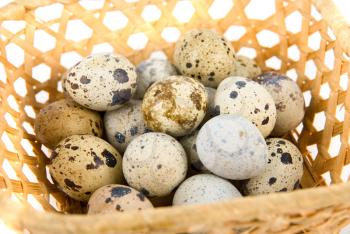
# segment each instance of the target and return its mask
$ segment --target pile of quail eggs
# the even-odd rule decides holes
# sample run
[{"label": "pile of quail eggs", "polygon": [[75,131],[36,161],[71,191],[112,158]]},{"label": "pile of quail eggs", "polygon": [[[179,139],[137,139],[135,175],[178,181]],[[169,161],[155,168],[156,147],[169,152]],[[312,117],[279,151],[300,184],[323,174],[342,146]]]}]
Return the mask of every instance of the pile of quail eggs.
[{"label": "pile of quail eggs", "polygon": [[186,34],[177,42],[173,58],[174,64],[167,60],[151,59],[142,62],[136,67],[124,56],[112,53],[90,55],[67,71],[62,79],[65,99],[51,103],[42,109],[36,119],[35,132],[38,140],[52,150],[49,166],[49,171],[57,187],[73,199],[87,203],[87,213],[91,214],[149,209],[161,205],[183,205],[221,201],[240,197],[244,195],[255,195],[289,191],[299,188],[299,183],[303,173],[303,158],[298,148],[289,141],[283,138],[302,121],[305,112],[302,92],[295,82],[283,74],[272,71],[262,71],[254,60],[236,55],[231,44],[213,30],[193,30]]}]

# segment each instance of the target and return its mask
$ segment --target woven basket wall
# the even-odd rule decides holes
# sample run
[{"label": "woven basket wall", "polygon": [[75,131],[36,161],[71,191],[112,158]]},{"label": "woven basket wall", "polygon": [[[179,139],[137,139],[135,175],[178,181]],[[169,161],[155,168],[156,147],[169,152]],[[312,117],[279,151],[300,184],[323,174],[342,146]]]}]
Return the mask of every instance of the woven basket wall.
[{"label": "woven basket wall", "polygon": [[[28,233],[92,233],[135,234],[146,233],[171,234],[175,233],[210,234],[249,233],[335,233],[350,221],[350,205],[349,162],[350,92],[348,88],[350,69],[350,27],[338,12],[331,0],[276,0],[271,7],[274,12],[270,15],[264,15],[255,4],[262,4],[262,0],[235,0],[233,6],[224,7],[228,12],[220,12],[221,16],[216,15],[215,8],[227,1],[198,0],[188,1],[143,0],[130,2],[119,0],[103,0],[97,9],[91,9],[88,4],[74,0],[21,0],[0,9],[0,190],[0,217],[7,226]],[[50,152],[36,140],[33,131],[34,116],[46,104],[63,97],[59,82],[62,73],[82,57],[98,51],[114,51],[125,55],[135,64],[151,56],[166,56],[171,60],[175,42],[180,34],[195,28],[213,28],[226,36],[238,52],[255,58],[264,70],[274,69],[286,73],[298,83],[304,93],[307,106],[306,116],[302,124],[288,136],[298,145],[305,158],[305,172],[302,182],[303,189],[290,193],[282,193],[256,197],[250,197],[215,204],[159,209],[141,212],[90,216],[78,215],[63,215],[59,213],[82,213],[82,205],[70,199],[55,188],[48,174],[46,165]],[[6,26],[13,20],[22,25],[16,28]],[[147,14],[148,9],[153,9],[152,14]],[[79,27],[88,27],[83,32]],[[44,19],[42,13],[50,18]],[[256,20],[256,13],[260,14]]]}]

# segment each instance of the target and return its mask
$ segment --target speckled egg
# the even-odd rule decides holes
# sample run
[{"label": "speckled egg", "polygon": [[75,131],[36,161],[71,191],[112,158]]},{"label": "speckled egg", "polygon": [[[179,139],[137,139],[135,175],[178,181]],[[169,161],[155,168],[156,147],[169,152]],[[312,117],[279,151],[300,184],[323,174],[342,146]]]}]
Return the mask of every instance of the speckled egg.
[{"label": "speckled egg", "polygon": [[154,208],[152,204],[144,194],[130,187],[124,185],[116,184],[106,185],[100,188],[93,193],[89,200],[88,205],[88,214],[110,213],[115,212],[123,212],[150,209]]},{"label": "speckled egg", "polygon": [[144,133],[149,131],[146,127],[141,109],[142,102],[137,100],[132,100],[128,103],[127,103],[122,107],[116,110],[107,111],[104,116],[104,121],[105,129],[108,141],[120,152],[123,153],[131,140],[140,135]]},{"label": "speckled egg", "polygon": [[103,111],[117,109],[130,100],[136,89],[136,77],[137,77],[134,65],[126,58],[124,56],[116,54],[95,54],[87,57],[70,69],[65,81],[65,88],[70,96],[78,103],[88,108],[99,111]]},{"label": "speckled egg", "polygon": [[176,67],[167,60],[163,59],[149,59],[142,62],[136,67],[137,77],[137,87],[136,92],[134,97],[137,98],[142,99],[146,91],[154,82],[166,79],[167,77],[175,75],[178,75],[178,71],[177,71]]},{"label": "speckled egg", "polygon": [[243,77],[228,77],[218,87],[215,97],[215,108],[216,114],[239,114],[251,121],[260,131],[264,137],[268,136],[274,128],[276,120],[276,111],[275,104],[272,97],[264,87],[253,81]]},{"label": "speckled egg", "polygon": [[130,143],[125,152],[123,158],[123,170],[125,178],[130,186],[142,192],[148,196],[164,196],[168,194],[180,183],[184,180],[187,172],[187,161],[186,154],[181,144],[172,137],[163,133],[156,133],[150,132],[137,137]]},{"label": "speckled egg", "polygon": [[281,138],[271,138],[266,140],[268,147],[268,163],[264,173],[256,177],[250,179],[246,184],[244,190],[247,195],[251,195],[266,194],[270,193],[277,192],[291,191],[298,188],[301,178],[303,174],[303,158],[301,153],[295,145],[289,141]]},{"label": "speckled egg", "polygon": [[251,78],[255,77],[260,74],[261,74],[261,70],[259,66],[257,65],[256,61],[245,56],[237,55],[236,58],[236,60],[234,60],[234,68],[232,74],[231,72],[231,76],[238,76],[242,77]]},{"label": "speckled egg", "polygon": [[142,110],[147,127],[154,131],[163,132],[176,137],[182,136],[190,133],[197,128],[205,116],[207,109],[207,94],[204,86],[200,83],[190,78],[183,76],[170,76],[165,80],[154,83],[147,91],[144,97],[142,105]]},{"label": "speckled egg", "polygon": [[199,29],[195,30],[192,30],[181,37],[176,44],[175,50],[173,56],[175,65],[182,74],[196,79],[202,82],[206,86],[216,88],[222,80],[230,75],[234,68],[234,63],[235,55],[234,50],[230,43],[226,39],[216,32],[208,29]]},{"label": "speckled egg", "polygon": [[267,162],[267,147],[264,138],[256,127],[250,121],[243,117],[238,115],[231,115],[223,114],[213,118],[203,125],[203,126],[199,131],[196,141],[197,152],[200,160],[207,169],[217,175],[228,179],[237,180],[241,180],[251,178],[260,175],[265,169]]},{"label": "speckled egg", "polygon": [[276,136],[281,136],[285,134],[289,131],[297,127],[301,122],[305,114],[305,104],[304,100],[303,95],[299,87],[293,80],[286,76],[282,74],[275,72],[265,72],[253,79],[262,85],[266,88],[273,98],[276,106],[277,112],[277,118],[276,123],[271,135]]},{"label": "speckled egg", "polygon": [[196,147],[196,139],[198,134],[198,130],[197,130],[192,133],[181,138],[180,141],[180,142],[185,150],[186,154],[187,154],[188,158],[189,165],[198,171],[204,171],[208,172],[208,171],[199,159]]},{"label": "speckled egg", "polygon": [[174,197],[173,201],[173,205],[184,205],[197,204],[210,203],[220,201],[228,200],[241,197],[240,192],[228,181],[217,176],[209,174],[200,174],[191,177],[185,180],[179,187],[176,191]]},{"label": "speckled egg", "polygon": [[216,115],[215,108],[215,103],[214,101],[215,97],[216,89],[209,87],[205,87],[207,92],[208,100],[208,105],[207,112],[201,124],[203,124],[210,119]]},{"label": "speckled egg", "polygon": [[64,191],[68,195],[73,198],[80,201],[87,201],[93,192],[104,185],[118,183],[118,184],[123,182],[122,168],[122,159],[119,153],[109,144],[100,138],[89,135],[73,135],[62,140],[57,146],[52,153],[49,167],[50,173],[60,189]]},{"label": "speckled egg", "polygon": [[85,108],[70,100],[66,99],[60,100],[50,104],[41,109],[35,120],[34,129],[37,139],[46,146],[53,149],[61,140],[69,136],[79,134],[89,134],[101,137],[103,132],[103,124],[99,113]]}]

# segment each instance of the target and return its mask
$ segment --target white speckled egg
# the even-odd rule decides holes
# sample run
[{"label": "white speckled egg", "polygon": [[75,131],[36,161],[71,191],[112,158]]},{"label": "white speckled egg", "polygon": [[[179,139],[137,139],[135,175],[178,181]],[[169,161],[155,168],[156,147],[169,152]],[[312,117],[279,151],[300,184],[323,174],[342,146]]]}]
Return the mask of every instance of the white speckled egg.
[{"label": "white speckled egg", "polygon": [[105,141],[97,137],[89,135],[74,135],[64,139],[60,142],[52,153],[49,167],[50,173],[60,189],[61,189],[68,195],[76,200],[87,201],[93,192],[102,186],[115,183],[122,183],[123,179],[122,170],[122,159],[119,153],[109,144]]},{"label": "white speckled egg", "polygon": [[276,121],[276,111],[275,104],[270,94],[264,87],[253,81],[242,77],[228,77],[220,84],[216,92],[215,99],[215,108],[216,114],[239,114],[251,121],[260,131],[264,137],[267,137],[273,129]]},{"label": "white speckled egg", "polygon": [[107,111],[104,116],[104,124],[108,141],[120,152],[123,153],[131,140],[140,135],[144,133],[149,131],[146,127],[141,109],[142,102],[138,100],[132,100],[128,103],[127,103],[122,107],[116,110]]},{"label": "white speckled egg", "polygon": [[248,120],[242,116],[222,114],[213,118],[203,125],[197,136],[196,144],[198,156],[205,167],[216,175],[229,179],[236,180],[241,180],[251,178],[260,175],[265,169],[267,162],[267,147],[264,138],[256,127]]},{"label": "white speckled egg", "polygon": [[137,87],[136,92],[134,97],[137,98],[142,99],[146,91],[154,82],[166,79],[167,77],[175,75],[179,75],[178,74],[176,67],[167,60],[163,59],[149,59],[142,62],[136,67],[137,77]]},{"label": "white speckled egg", "polygon": [[206,86],[216,88],[223,79],[230,75],[234,67],[234,63],[235,55],[234,50],[230,43],[223,37],[215,31],[206,29],[196,29],[185,34],[177,41],[173,57],[175,66],[177,67],[181,74],[194,78],[202,82]]},{"label": "white speckled egg", "polygon": [[210,203],[220,201],[228,200],[241,197],[240,192],[228,181],[217,176],[209,174],[200,174],[191,177],[185,180],[179,187],[176,191],[174,197],[173,201],[173,205],[182,205],[197,204]]},{"label": "white speckled egg", "polygon": [[252,78],[262,73],[260,68],[255,61],[255,60],[249,58],[245,56],[238,55],[234,61],[234,69],[232,73],[231,72],[231,76],[237,76],[249,78]]},{"label": "white speckled egg", "polygon": [[184,180],[187,172],[187,161],[186,154],[181,144],[172,137],[166,134],[150,132],[136,137],[128,146],[123,157],[123,170],[125,178],[130,186],[142,192],[148,196],[164,196],[168,194],[180,183]]},{"label": "white speckled egg", "polygon": [[273,98],[276,106],[277,112],[277,118],[276,123],[271,135],[276,136],[281,136],[285,134],[289,131],[297,127],[301,122],[305,114],[305,104],[304,100],[303,95],[298,85],[293,80],[286,76],[282,74],[275,72],[265,72],[254,79],[266,88]]},{"label": "white speckled egg", "polygon": [[185,150],[188,157],[188,160],[189,164],[193,166],[195,170],[208,172],[208,171],[199,159],[196,147],[196,139],[198,134],[198,130],[197,130],[192,133],[181,138],[180,141],[180,142]]},{"label": "white speckled egg", "polygon": [[70,70],[66,77],[64,86],[70,96],[78,103],[88,108],[99,111],[103,111],[117,109],[130,100],[136,89],[136,77],[137,77],[134,65],[126,58],[124,56],[116,54],[96,54],[87,57],[70,69]]},{"label": "white speckled egg", "polygon": [[207,109],[207,94],[204,86],[200,83],[190,78],[183,76],[170,76],[165,80],[159,81],[153,84],[147,91],[144,97],[142,105],[142,110],[147,127],[154,131],[163,132],[176,137],[183,136],[190,133],[197,128],[205,116]]},{"label": "white speckled egg", "polygon": [[88,205],[88,214],[92,214],[118,212],[136,211],[139,210],[152,209],[153,205],[144,194],[130,187],[124,185],[116,184],[112,184],[110,185],[106,185],[100,188],[93,193],[89,200]]},{"label": "white speckled egg", "polygon": [[216,89],[209,87],[205,87],[207,92],[208,100],[208,105],[207,112],[201,124],[203,124],[210,119],[215,116],[215,103],[214,101],[215,97]]},{"label": "white speckled egg", "polygon": [[278,192],[291,191],[298,188],[301,178],[303,174],[303,158],[301,153],[295,145],[289,141],[281,138],[271,138],[266,140],[268,147],[268,163],[264,173],[256,177],[250,179],[245,185],[244,191],[248,195],[268,194],[269,193]]}]

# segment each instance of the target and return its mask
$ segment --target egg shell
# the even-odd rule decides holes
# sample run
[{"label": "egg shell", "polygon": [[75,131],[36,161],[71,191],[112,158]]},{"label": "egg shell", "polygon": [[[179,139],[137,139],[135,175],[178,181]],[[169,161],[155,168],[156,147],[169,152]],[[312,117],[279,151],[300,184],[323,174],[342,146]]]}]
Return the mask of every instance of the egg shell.
[{"label": "egg shell", "polygon": [[156,59],[152,58],[144,61],[139,64],[136,68],[137,76],[137,87],[136,92],[134,97],[139,99],[143,98],[146,91],[154,82],[158,81],[163,80],[169,77],[169,76],[178,75],[178,72],[175,66],[165,59]]},{"label": "egg shell", "polygon": [[117,184],[110,185],[106,185],[100,188],[93,193],[89,200],[88,205],[88,214],[101,214],[117,212],[137,211],[138,210],[152,209],[153,205],[144,194],[128,186]]},{"label": "egg shell", "polygon": [[203,119],[207,110],[207,94],[204,86],[200,83],[190,78],[183,76],[170,76],[165,80],[154,83],[147,91],[144,97],[142,105],[142,109],[145,121],[148,128],[154,131],[166,133],[175,137],[183,136],[190,133],[196,129]]},{"label": "egg shell", "polygon": [[257,65],[256,61],[245,56],[237,55],[235,60],[234,61],[234,68],[232,74],[231,72],[231,76],[237,76],[249,78],[253,78],[260,74],[261,74],[261,70],[259,66]]},{"label": "egg shell", "polygon": [[230,43],[222,36],[216,32],[208,29],[196,29],[185,34],[180,38],[176,44],[173,57],[175,66],[177,67],[181,74],[194,78],[202,82],[206,86],[216,88],[223,79],[230,75],[234,67],[234,63],[235,55],[234,50]]},{"label": "egg shell", "polygon": [[184,149],[188,157],[188,161],[190,166],[192,166],[195,170],[199,171],[203,171],[208,172],[208,171],[199,159],[196,147],[196,139],[198,134],[198,130],[197,130],[191,134],[185,136],[180,139],[180,142]]},{"label": "egg shell", "polygon": [[217,176],[209,174],[200,174],[191,177],[185,180],[178,188],[175,193],[173,201],[173,206],[182,205],[199,204],[210,203],[220,201],[228,200],[241,197],[240,192],[228,181]]},{"label": "egg shell", "polygon": [[291,191],[298,188],[301,179],[303,174],[303,158],[301,153],[295,145],[289,141],[281,138],[271,138],[266,140],[268,147],[268,163],[264,173],[256,177],[252,178],[248,181],[244,187],[245,194],[250,195],[269,194],[267,193],[280,192]]},{"label": "egg shell", "polygon": [[207,100],[208,106],[206,114],[201,124],[203,124],[210,119],[216,115],[215,108],[215,103],[214,101],[215,97],[216,89],[209,87],[205,87],[206,91],[207,91],[207,95],[208,99]]},{"label": "egg shell", "polygon": [[49,168],[50,173],[53,178],[60,189],[68,195],[73,198],[80,201],[87,201],[93,192],[104,185],[118,183],[118,184],[123,182],[122,168],[122,159],[119,153],[107,142],[97,137],[89,135],[74,135],[64,139],[60,142],[52,153]]},{"label": "egg shell", "polygon": [[265,169],[267,162],[267,147],[264,139],[259,131],[250,121],[243,117],[236,115],[231,115],[223,114],[213,118],[203,125],[203,126],[199,131],[196,141],[197,151],[200,160],[208,170],[221,177],[234,180],[241,180],[251,178],[260,175]]},{"label": "egg shell", "polygon": [[264,137],[268,136],[274,128],[276,120],[276,108],[272,97],[264,87],[249,79],[242,77],[227,77],[219,86],[215,95],[215,108],[216,114],[239,114],[251,121],[260,131]]},{"label": "egg shell", "polygon": [[46,146],[52,149],[63,139],[72,135],[83,134],[87,134],[101,137],[103,132],[103,124],[99,113],[85,108],[68,99],[62,99],[48,105],[41,109],[35,120],[34,129],[37,139]]},{"label": "egg shell", "polygon": [[136,89],[136,79],[137,77],[134,65],[126,58],[124,56],[116,54],[97,54],[88,56],[71,68],[65,79],[65,88],[70,96],[78,103],[88,108],[99,111],[103,111],[117,109],[130,100]]},{"label": "egg shell", "polygon": [[284,75],[276,72],[265,72],[253,79],[262,85],[263,85],[273,98],[276,106],[277,112],[277,118],[275,126],[271,134],[273,136],[281,136],[285,134],[289,131],[297,127],[302,121],[304,117],[305,113],[305,103],[302,92],[296,82]]},{"label": "egg shell", "polygon": [[130,186],[142,192],[148,196],[164,196],[170,194],[173,189],[185,178],[187,171],[187,161],[186,154],[181,144],[172,137],[163,133],[146,133],[137,137],[130,143],[125,152],[123,158],[123,170],[125,178]]},{"label": "egg shell", "polygon": [[107,111],[104,116],[104,124],[107,137],[109,143],[113,145],[120,153],[124,152],[128,144],[136,137],[146,132],[150,131],[146,126],[141,109],[142,102],[138,100],[133,100],[127,103],[122,107],[116,110]]}]

